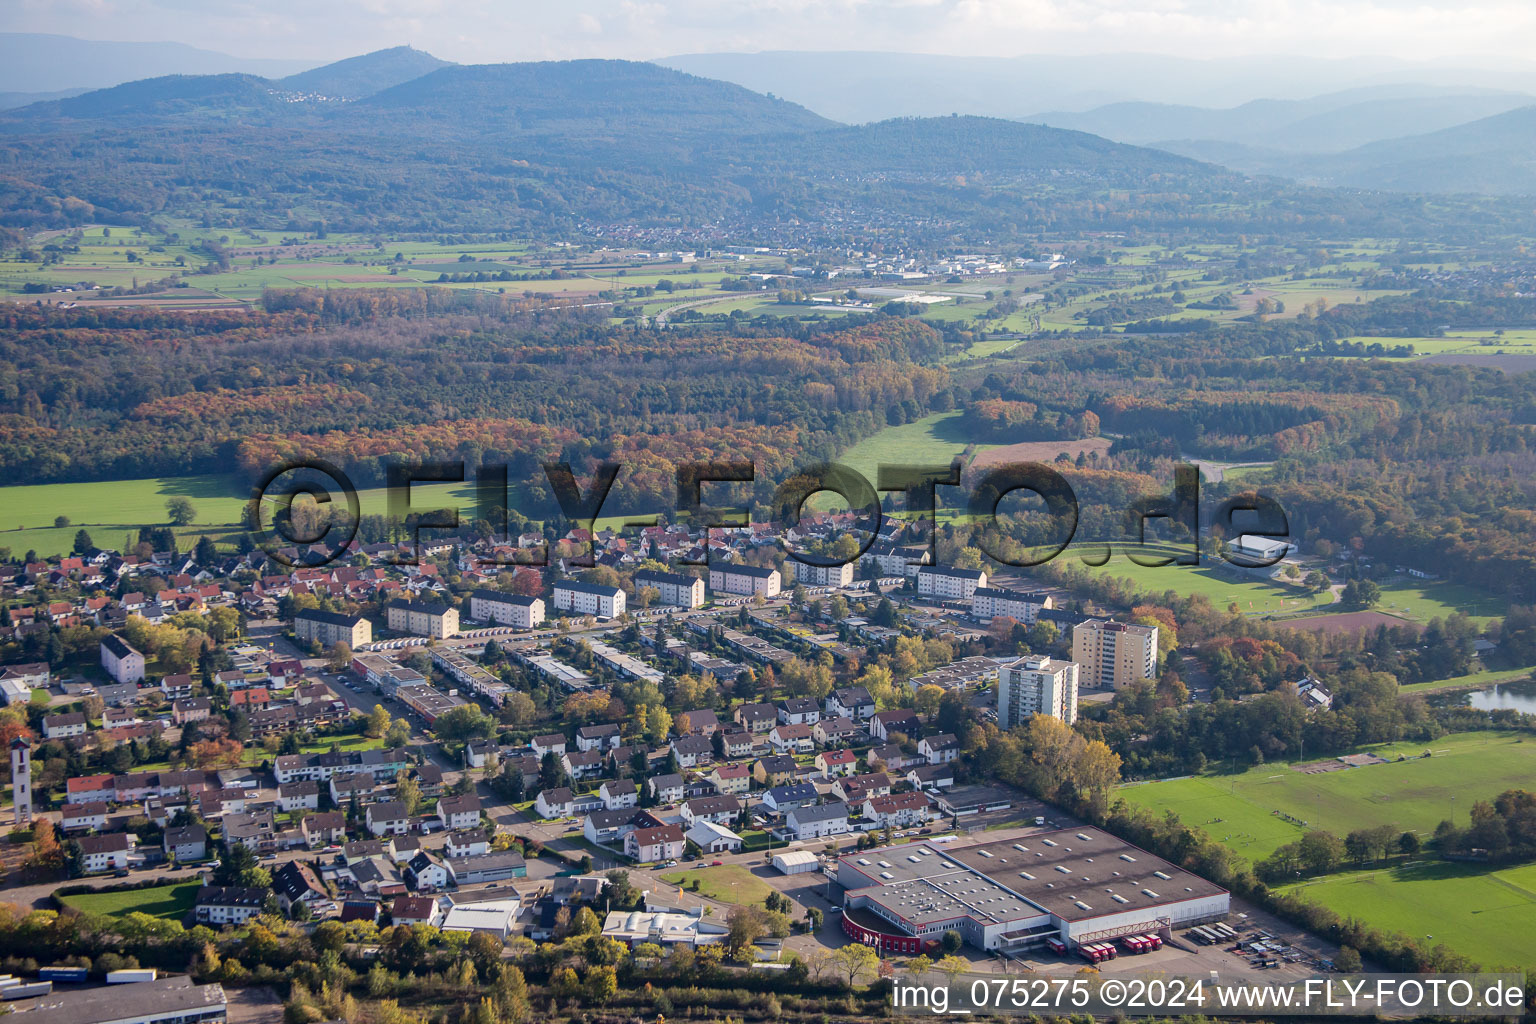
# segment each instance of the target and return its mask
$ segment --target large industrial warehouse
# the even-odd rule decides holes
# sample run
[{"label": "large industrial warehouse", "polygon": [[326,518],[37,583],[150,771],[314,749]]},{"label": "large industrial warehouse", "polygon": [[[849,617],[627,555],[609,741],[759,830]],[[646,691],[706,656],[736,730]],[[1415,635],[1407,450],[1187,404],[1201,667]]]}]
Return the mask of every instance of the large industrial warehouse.
[{"label": "large industrial warehouse", "polygon": [[846,855],[839,859],[837,879],[844,889],[843,929],[853,939],[893,953],[927,953],[947,930],[955,930],[972,946],[1006,954],[1021,953],[1052,938],[1071,946],[1134,934],[1168,932],[1171,928],[1221,917],[1230,910],[1230,894],[1219,886],[1091,826],[961,847],[923,843]]}]

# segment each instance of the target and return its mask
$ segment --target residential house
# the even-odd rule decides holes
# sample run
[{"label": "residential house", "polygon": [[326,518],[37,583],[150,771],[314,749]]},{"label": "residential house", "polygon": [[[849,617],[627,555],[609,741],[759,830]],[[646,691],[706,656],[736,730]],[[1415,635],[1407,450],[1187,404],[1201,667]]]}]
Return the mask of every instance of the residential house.
[{"label": "residential house", "polygon": [[784,814],[795,808],[815,803],[818,798],[818,793],[814,785],[807,783],[792,783],[769,788],[763,795],[762,804],[777,814]]},{"label": "residential house", "polygon": [[796,724],[813,725],[820,720],[821,712],[815,701],[810,698],[796,697],[780,701],[776,707],[777,721],[782,724]]},{"label": "residential house", "polygon": [[435,811],[444,828],[451,830],[471,828],[479,825],[481,820],[481,804],[478,795],[470,793],[456,798],[440,798],[436,805]]},{"label": "residential house", "polygon": [[960,742],[954,734],[943,733],[921,739],[918,745],[918,753],[925,757],[930,765],[947,764],[957,759],[961,752]]},{"label": "residential house", "polygon": [[721,824],[726,824],[736,819],[741,811],[741,802],[736,796],[730,795],[697,796],[684,802],[679,809],[683,820],[691,824],[699,820],[706,820]]},{"label": "residential house", "polygon": [[610,811],[633,807],[638,803],[638,786],[633,780],[610,780],[603,783],[598,792],[605,809]]},{"label": "residential house", "polygon": [[136,837],[131,833],[94,833],[83,835],[77,841],[81,854],[81,872],[86,875],[127,869],[129,858],[136,846]]},{"label": "residential house", "polygon": [[109,808],[107,802],[93,801],[88,803],[66,804],[62,810],[61,827],[64,832],[91,830],[101,830],[106,825]]},{"label": "residential house", "polygon": [[652,863],[678,859],[683,855],[685,843],[684,831],[678,826],[669,824],[651,828],[637,829],[625,836],[625,854],[639,863]]},{"label": "residential house", "polygon": [[935,815],[928,797],[919,791],[868,797],[861,808],[864,818],[880,827],[907,827],[932,821]]},{"label": "residential house", "polygon": [[276,831],[273,813],[268,809],[251,812],[225,813],[221,823],[224,840],[227,845],[239,845],[247,847],[257,854],[273,853],[276,848]]},{"label": "residential house", "polygon": [[429,852],[423,850],[418,852],[408,861],[405,872],[407,880],[417,891],[438,890],[447,888],[451,881],[451,877],[442,859]]},{"label": "residential house", "polygon": [[734,720],[750,733],[765,733],[771,730],[778,720],[776,710],[773,705],[764,703],[742,705],[736,709],[733,715]]},{"label": "residential house", "polygon": [[653,776],[646,781],[647,788],[657,803],[664,804],[671,804],[679,802],[685,798],[685,785],[683,777],[676,773],[670,773]]},{"label": "residential house", "polygon": [[396,896],[391,906],[391,919],[395,925],[425,925],[435,927],[439,926],[443,919],[442,910],[437,899],[429,897],[408,895]]},{"label": "residential house", "polygon": [[44,716],[42,720],[43,735],[46,740],[66,739],[86,735],[88,724],[85,714],[81,712],[69,712]]},{"label": "residential house", "polygon": [[196,923],[213,927],[241,926],[262,913],[271,890],[262,887],[218,886],[205,885],[199,888],[194,902],[193,916]]},{"label": "residential house", "polygon": [[691,768],[713,760],[714,754],[712,741],[702,736],[690,735],[674,739],[670,745],[680,767]]},{"label": "residential house", "polygon": [[577,729],[576,742],[579,751],[587,751],[618,747],[621,741],[619,725],[611,723],[581,727]]},{"label": "residential house", "polygon": [[750,791],[752,783],[752,767],[744,764],[719,764],[714,766],[706,776],[717,792],[723,795],[741,795]]},{"label": "residential house", "polygon": [[313,780],[302,780],[279,785],[277,802],[280,810],[289,813],[299,810],[317,810],[319,806],[319,784]]},{"label": "residential house", "polygon": [[924,790],[934,790],[952,787],[955,781],[953,764],[925,764],[908,769],[904,777],[916,788]]},{"label": "residential house", "polygon": [[857,756],[849,748],[840,750],[826,751],[817,754],[814,763],[825,779],[829,779],[852,774],[857,770]]},{"label": "residential house", "polygon": [[921,732],[921,723],[916,713],[909,709],[895,709],[875,713],[869,720],[869,731],[871,736],[881,742],[890,742],[894,735],[899,734],[914,740]]},{"label": "residential house", "polygon": [[366,825],[372,835],[380,837],[390,835],[404,835],[410,831],[410,820],[404,804],[398,801],[385,801],[368,805],[365,814]]},{"label": "residential house", "polygon": [[535,801],[535,808],[543,819],[549,820],[566,817],[573,813],[573,792],[567,787],[555,787],[541,791]]},{"label": "residential house", "polygon": [[210,717],[212,710],[212,703],[208,698],[198,697],[186,697],[174,701],[172,708],[173,721],[178,725],[182,725],[205,720]]},{"label": "residential house", "polygon": [[793,757],[787,754],[777,754],[760,758],[753,764],[753,778],[758,785],[768,787],[781,785],[795,780],[798,776],[798,764]]},{"label": "residential house", "polygon": [[551,752],[558,757],[567,753],[567,738],[562,734],[546,734],[533,737],[530,745],[534,753],[541,758]]},{"label": "residential house", "polygon": [[800,724],[789,725],[779,724],[768,734],[769,744],[775,752],[783,754],[808,753],[815,749],[815,741],[812,734],[812,726]]},{"label": "residential house", "polygon": [[785,816],[785,829],[800,840],[809,840],[844,834],[850,830],[848,806],[839,800],[823,804],[793,807]]},{"label": "residential house", "polygon": [[279,907],[285,914],[292,916],[294,905],[302,903],[309,907],[311,917],[318,918],[335,911],[336,906],[329,893],[312,868],[302,861],[291,861],[274,870],[272,877],[272,889],[276,894]]},{"label": "residential house", "polygon": [[173,858],[178,864],[186,864],[207,859],[207,831],[202,825],[194,824],[168,828],[163,832],[162,847],[167,859]]},{"label": "residential house", "polygon": [[836,688],[825,698],[824,711],[826,716],[832,718],[847,718],[860,723],[875,713],[876,704],[866,687],[860,686]]}]

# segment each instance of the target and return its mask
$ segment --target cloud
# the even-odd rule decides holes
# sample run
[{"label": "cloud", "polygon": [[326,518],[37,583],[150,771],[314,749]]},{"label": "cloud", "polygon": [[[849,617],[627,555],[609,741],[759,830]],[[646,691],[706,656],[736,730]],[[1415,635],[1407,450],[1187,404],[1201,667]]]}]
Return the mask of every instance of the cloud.
[{"label": "cloud", "polygon": [[1415,60],[1467,53],[1524,60],[1536,42],[1536,6],[1524,0],[955,0],[572,0],[559,4],[524,0],[224,0],[12,0],[6,28],[137,41],[172,40],[246,56],[334,59],[404,42],[464,62],[598,56],[644,59],[685,52],[776,49],[879,50],[999,56],[1039,53],[1157,52],[1192,57],[1293,53],[1314,56],[1382,54]]}]

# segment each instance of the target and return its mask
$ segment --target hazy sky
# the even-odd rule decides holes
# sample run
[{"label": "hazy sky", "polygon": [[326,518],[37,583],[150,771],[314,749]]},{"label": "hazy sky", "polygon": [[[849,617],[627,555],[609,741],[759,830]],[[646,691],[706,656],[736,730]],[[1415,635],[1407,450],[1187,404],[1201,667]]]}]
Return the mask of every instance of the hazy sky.
[{"label": "hazy sky", "polygon": [[685,52],[787,49],[861,49],[1006,56],[1033,53],[1155,52],[1197,57],[1249,53],[1303,53],[1321,57],[1378,54],[1421,60],[1474,54],[1527,60],[1536,48],[1536,4],[1528,0],[897,0],[317,0],[4,0],[0,28],[11,31],[51,32],[88,38],[145,41],[173,40],[246,57],[338,58],[404,42],[460,62],[583,57],[653,58]]}]

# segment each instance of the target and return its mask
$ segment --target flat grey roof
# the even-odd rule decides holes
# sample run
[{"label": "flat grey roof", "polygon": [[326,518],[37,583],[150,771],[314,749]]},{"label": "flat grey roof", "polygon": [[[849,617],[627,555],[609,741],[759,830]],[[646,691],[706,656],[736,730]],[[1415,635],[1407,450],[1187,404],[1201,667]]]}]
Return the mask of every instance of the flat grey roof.
[{"label": "flat grey roof", "polygon": [[961,847],[912,844],[845,856],[841,861],[869,877],[881,890],[855,890],[916,926],[971,915],[982,921],[1004,922],[1048,912],[1065,921],[1076,921],[1220,895],[1227,890],[1095,827],[1085,826]]},{"label": "flat grey roof", "polygon": [[188,1017],[199,1011],[224,1010],[228,1002],[220,984],[197,985],[185,976],[128,984],[121,984],[83,990],[71,989],[61,990],[12,1005],[27,1012],[19,1019],[45,1021],[49,1024],[113,1024],[120,1021]]}]

